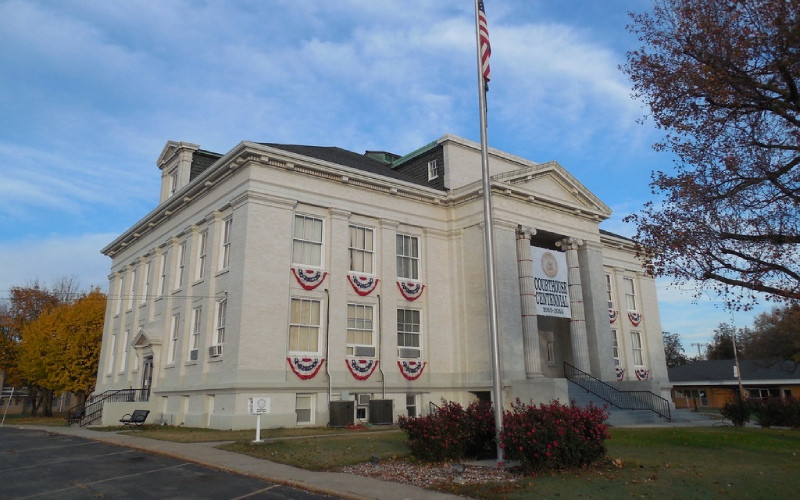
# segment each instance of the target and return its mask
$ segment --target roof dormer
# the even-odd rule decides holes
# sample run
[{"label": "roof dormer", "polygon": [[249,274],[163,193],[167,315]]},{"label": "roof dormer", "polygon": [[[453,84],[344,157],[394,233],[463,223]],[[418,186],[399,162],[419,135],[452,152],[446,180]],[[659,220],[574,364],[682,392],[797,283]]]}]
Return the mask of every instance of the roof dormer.
[{"label": "roof dormer", "polygon": [[199,149],[198,145],[185,142],[168,141],[161,153],[157,161],[158,168],[162,171],[161,193],[160,200],[162,203],[171,197],[190,182],[191,176],[191,170],[194,153]]}]

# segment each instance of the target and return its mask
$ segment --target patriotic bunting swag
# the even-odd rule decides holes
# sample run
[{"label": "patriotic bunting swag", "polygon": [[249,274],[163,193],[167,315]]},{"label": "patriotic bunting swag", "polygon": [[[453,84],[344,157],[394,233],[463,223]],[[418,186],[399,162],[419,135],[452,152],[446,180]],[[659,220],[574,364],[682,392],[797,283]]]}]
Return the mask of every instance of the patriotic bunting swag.
[{"label": "patriotic bunting swag", "polygon": [[643,381],[649,379],[649,370],[644,368],[640,368],[635,370],[635,373],[638,380]]},{"label": "patriotic bunting swag", "polygon": [[425,285],[419,283],[399,281],[398,280],[397,285],[402,295],[405,299],[409,301],[413,301],[420,297],[425,287]]},{"label": "patriotic bunting swag", "polygon": [[628,313],[628,317],[630,321],[633,326],[638,326],[641,320],[641,314],[636,312],[630,311]]},{"label": "patriotic bunting swag", "polygon": [[609,314],[609,319],[611,324],[612,324],[617,320],[618,316],[618,311],[611,309],[608,310]]},{"label": "patriotic bunting swag", "polygon": [[349,274],[347,275],[348,281],[356,292],[361,296],[368,296],[377,286],[379,281],[377,278],[361,275]]},{"label": "patriotic bunting swag", "polygon": [[305,269],[297,267],[293,267],[292,271],[299,284],[306,290],[312,290],[319,286],[324,280],[327,274],[327,272],[311,269]]},{"label": "patriotic bunting swag", "polygon": [[619,381],[623,381],[624,377],[624,369],[618,366],[615,367],[616,380]]},{"label": "patriotic bunting swag", "polygon": [[312,378],[317,375],[325,359],[318,357],[309,358],[289,357],[287,360],[293,372],[302,380],[307,380]]},{"label": "patriotic bunting swag", "polygon": [[378,366],[379,361],[374,359],[347,359],[346,362],[347,366],[354,378],[361,381],[368,379]]},{"label": "patriotic bunting swag", "polygon": [[397,363],[401,373],[407,380],[415,380],[420,377],[424,369],[426,362],[414,361],[398,361]]}]

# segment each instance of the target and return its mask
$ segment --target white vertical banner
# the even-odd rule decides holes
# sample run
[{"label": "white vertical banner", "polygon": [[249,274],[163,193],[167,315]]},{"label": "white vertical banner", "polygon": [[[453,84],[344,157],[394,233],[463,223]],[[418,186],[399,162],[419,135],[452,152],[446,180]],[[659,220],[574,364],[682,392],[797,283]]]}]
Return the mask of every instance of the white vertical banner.
[{"label": "white vertical banner", "polygon": [[571,318],[568,282],[568,270],[565,253],[562,252],[531,246],[531,256],[533,268],[534,286],[536,294],[537,314],[543,316],[550,316],[566,318]]}]

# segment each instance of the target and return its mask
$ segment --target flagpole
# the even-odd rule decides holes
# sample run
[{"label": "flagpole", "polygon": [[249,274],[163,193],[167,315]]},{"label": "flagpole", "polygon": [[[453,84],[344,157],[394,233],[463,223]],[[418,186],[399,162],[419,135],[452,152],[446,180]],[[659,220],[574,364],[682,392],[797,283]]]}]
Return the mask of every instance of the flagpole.
[{"label": "flagpole", "polygon": [[[475,0],[475,17],[477,56],[479,100],[481,156],[484,223],[484,241],[489,323],[491,347],[493,386],[493,396],[495,419],[495,433],[497,448],[497,465],[502,468],[504,459],[501,438],[503,410],[504,411],[498,335],[497,300],[494,249],[493,226],[493,213],[488,156],[488,145],[486,103],[486,94],[488,79],[488,57],[490,52],[486,28],[485,17],[480,0]],[[481,30],[481,14],[484,15],[483,23],[484,35]]]}]

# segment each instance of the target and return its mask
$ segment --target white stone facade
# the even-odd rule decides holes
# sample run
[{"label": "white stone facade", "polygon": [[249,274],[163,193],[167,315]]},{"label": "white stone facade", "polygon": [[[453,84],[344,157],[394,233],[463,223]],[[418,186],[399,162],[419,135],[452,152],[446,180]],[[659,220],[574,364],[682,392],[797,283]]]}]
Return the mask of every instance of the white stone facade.
[{"label": "white stone facade", "polygon": [[[354,400],[358,419],[370,419],[366,399],[391,400],[391,415],[427,413],[429,402],[439,404],[442,398],[463,402],[490,397],[492,378],[485,285],[479,146],[448,134],[403,159],[389,154],[385,162],[339,149],[241,143],[224,155],[207,152],[190,143],[168,142],[157,162],[162,171],[161,204],[102,251],[112,258],[109,297],[96,393],[123,388],[150,387],[149,407],[154,422],[229,429],[255,427],[255,417],[247,412],[250,397],[268,397],[271,404],[261,426],[327,425],[330,421],[329,401]],[[493,149],[490,153],[496,251],[500,351],[505,403],[517,397],[534,402],[565,399],[564,360],[620,388],[669,393],[654,281],[643,272],[630,240],[599,231],[598,225],[611,211],[557,163],[538,164]],[[531,244],[569,253],[583,318],[563,319],[530,315],[526,305],[523,249]],[[114,423],[116,413],[110,404],[103,423]],[[358,285],[347,281],[354,271]],[[615,365],[624,371],[619,382]],[[636,310],[628,314],[628,299]],[[307,271],[307,281],[296,278]]]}]

